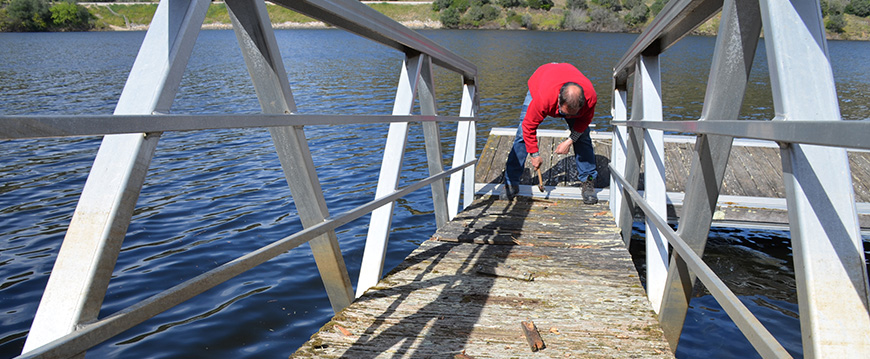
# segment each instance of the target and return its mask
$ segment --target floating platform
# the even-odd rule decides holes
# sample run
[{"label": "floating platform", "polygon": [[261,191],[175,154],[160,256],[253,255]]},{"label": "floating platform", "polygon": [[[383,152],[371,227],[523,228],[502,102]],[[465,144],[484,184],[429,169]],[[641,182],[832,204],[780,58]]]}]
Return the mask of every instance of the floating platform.
[{"label": "floating platform", "polygon": [[[372,358],[376,357],[429,358],[673,358],[606,203],[588,206],[577,200],[524,198],[505,202],[494,197],[483,197],[475,202],[432,236],[375,286],[337,315],[296,352],[290,358]],[[523,328],[523,322],[535,324],[542,348],[534,352]]]},{"label": "floating platform", "polygon": [[[720,195],[718,208],[714,217],[714,226],[755,227],[777,229],[788,229],[788,218],[779,147],[775,142],[757,140],[735,139],[733,144]],[[580,189],[576,184],[577,170],[572,158],[573,151],[565,155],[554,154],[554,150],[558,144],[567,138],[568,132],[560,130],[538,130],[540,152],[543,162],[541,169],[546,191],[542,193],[537,188],[538,180],[527,160],[526,169],[521,179],[520,194],[544,198],[581,198]],[[669,219],[674,223],[679,217],[686,184],[689,176],[695,137],[689,136],[665,135],[665,164]],[[516,128],[493,128],[476,167],[476,190],[479,195],[494,195],[501,192],[504,179],[504,165],[514,139]],[[861,227],[864,233],[870,232],[870,151],[849,150],[848,154],[852,174],[855,198]],[[609,170],[612,136],[610,132],[592,132],[593,145],[595,149],[599,175],[595,185],[601,200],[609,200]],[[641,175],[639,190],[643,189],[643,173]]]}]

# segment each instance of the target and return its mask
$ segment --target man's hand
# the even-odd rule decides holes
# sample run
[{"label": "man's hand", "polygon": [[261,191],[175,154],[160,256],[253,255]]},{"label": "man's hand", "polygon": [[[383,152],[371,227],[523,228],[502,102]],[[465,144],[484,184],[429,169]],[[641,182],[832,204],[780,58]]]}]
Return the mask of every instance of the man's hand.
[{"label": "man's hand", "polygon": [[569,138],[558,145],[555,151],[556,154],[568,154],[569,150],[573,144],[573,141]]},{"label": "man's hand", "polygon": [[531,157],[531,159],[530,160],[532,165],[535,170],[539,169],[542,164],[543,161],[541,157]]}]

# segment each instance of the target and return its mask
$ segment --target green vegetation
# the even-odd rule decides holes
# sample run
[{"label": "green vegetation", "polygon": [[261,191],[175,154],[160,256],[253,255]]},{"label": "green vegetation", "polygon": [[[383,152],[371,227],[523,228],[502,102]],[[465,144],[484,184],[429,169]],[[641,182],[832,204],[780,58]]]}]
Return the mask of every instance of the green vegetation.
[{"label": "green vegetation", "polygon": [[405,5],[390,3],[371,3],[370,7],[387,16],[394,20],[402,22],[409,21],[435,21],[439,18],[438,13],[428,6]]},{"label": "green vegetation", "polygon": [[840,38],[852,38],[856,37],[867,39],[868,35],[866,28],[867,21],[870,16],[870,0],[821,0],[820,4],[825,27],[827,29],[829,37]]},{"label": "green vegetation", "polygon": [[650,8],[640,0],[578,0],[565,0],[557,3],[552,0],[437,0],[433,3],[432,10],[440,12],[440,19],[444,28],[524,28],[532,30],[569,30],[618,32],[637,29],[648,23]]},{"label": "green vegetation", "polygon": [[[316,21],[316,20],[279,6],[267,3],[267,8],[270,18],[273,23],[308,23]],[[225,23],[229,24],[228,14],[227,19]]]},{"label": "green vegetation", "polygon": [[231,22],[229,14],[225,4],[223,3],[212,3],[207,11],[206,16],[204,22],[206,24],[211,24],[215,23],[222,24],[227,24]]},{"label": "green vegetation", "polygon": [[[468,29],[478,28],[499,29],[558,30],[604,32],[638,32],[649,24],[667,4],[669,0],[434,0],[431,5],[403,5],[396,2],[372,3],[370,7],[399,22],[412,22],[430,27],[433,22],[445,28]],[[150,22],[157,7],[157,3],[111,3],[83,7],[72,0],[65,2],[51,2],[47,0],[0,0],[0,31],[68,31],[144,29]],[[870,40],[870,0],[821,0],[821,10],[829,38]],[[303,26],[316,20],[267,2],[268,12],[273,23],[284,27]],[[213,3],[209,8],[204,24],[212,26],[228,26],[231,20],[224,3]],[[719,18],[716,16],[695,30],[697,34],[714,35],[718,29]]]},{"label": "green vegetation", "polygon": [[846,13],[854,15],[858,17],[866,17],[870,16],[870,0],[851,0],[849,4],[845,8]]},{"label": "green vegetation", "polygon": [[50,3],[45,0],[13,0],[6,2],[0,3],[0,31],[22,32],[55,31],[85,31],[94,27],[93,17],[85,7],[79,5],[72,1]]}]

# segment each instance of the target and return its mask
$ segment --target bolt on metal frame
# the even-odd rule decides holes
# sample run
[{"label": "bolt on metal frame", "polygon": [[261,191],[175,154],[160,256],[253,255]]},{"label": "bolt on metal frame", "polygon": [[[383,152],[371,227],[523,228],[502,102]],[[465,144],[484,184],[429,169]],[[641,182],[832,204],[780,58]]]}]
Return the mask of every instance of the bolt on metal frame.
[{"label": "bolt on metal frame", "polygon": [[[797,285],[804,356],[832,358],[858,357],[870,352],[870,292],[846,148],[870,149],[870,123],[845,122],[841,119],[818,2],[814,0],[682,0],[670,2],[614,68],[612,115],[614,125],[611,186],[614,190],[611,207],[628,245],[634,208],[639,207],[647,217],[647,228],[654,225],[669,240],[666,244],[647,235],[647,245],[656,244],[662,252],[670,243],[676,252],[670,257],[667,274],[648,270],[648,292],[673,350],[677,347],[695,279],[700,278],[763,358],[791,356],[701,260],[734,137],[771,140],[780,142]],[[648,121],[648,96],[660,96],[660,80],[645,81],[649,66],[662,52],[721,10],[722,14],[701,118],[697,121]],[[665,190],[646,182],[645,201],[636,190],[642,151],[646,170],[658,174],[663,152],[649,149],[649,132],[662,130],[698,133],[678,232],[671,230],[649,192]],[[770,121],[737,121],[762,24],[765,30],[765,39],[776,117]],[[632,120],[627,120],[627,78],[635,74]],[[654,292],[650,285],[664,283],[664,292]]]},{"label": "bolt on metal frame", "polygon": [[[120,98],[114,116],[0,116],[1,139],[105,135],[41,301],[21,357],[81,357],[87,349],[241,273],[302,244],[309,242],[333,309],[337,312],[353,302],[354,294],[334,229],[369,213],[391,211],[395,200],[427,185],[432,189],[437,222],[439,227],[460,210],[460,194],[464,193],[466,206],[473,198],[473,178],[475,158],[476,67],[467,61],[361,3],[320,0],[274,2],[404,52],[406,56],[396,100],[395,116],[343,116],[297,115],[292,93],[263,0],[226,0],[231,20],[262,109],[263,115],[172,115],[169,111],[209,5],[208,0],[161,0]],[[296,205],[304,230],[247,254],[105,318],[97,318],[118,254],[158,141],[162,131],[266,126],[269,130]],[[390,133],[376,199],[337,216],[330,216],[304,132],[304,125],[390,122]],[[396,186],[408,130],[409,122],[423,122],[430,176],[401,189]],[[458,73],[464,80],[460,116],[437,116],[431,63]],[[441,164],[441,147],[437,122],[458,122],[453,167],[445,171]],[[384,260],[375,258],[374,265],[364,263],[362,273],[377,273],[379,279]],[[422,115],[411,115],[415,91],[419,91]],[[381,227],[389,231],[389,214],[378,214]],[[376,245],[386,246],[385,235]],[[448,193],[444,179],[451,177]]]}]

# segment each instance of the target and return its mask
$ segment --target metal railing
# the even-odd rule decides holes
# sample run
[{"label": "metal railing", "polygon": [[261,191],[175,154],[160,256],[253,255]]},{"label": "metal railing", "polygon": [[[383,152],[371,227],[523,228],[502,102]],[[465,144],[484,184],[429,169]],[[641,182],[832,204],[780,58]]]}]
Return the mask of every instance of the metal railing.
[{"label": "metal railing", "polygon": [[[304,243],[309,243],[333,309],[337,312],[355,300],[351,284],[334,229],[372,212],[357,294],[377,283],[382,273],[394,201],[429,184],[432,191],[437,225],[442,225],[462,208],[473,200],[476,113],[479,101],[476,91],[476,66],[357,1],[301,0],[277,0],[273,2],[401,51],[405,53],[392,116],[298,115],[265,3],[260,0],[225,0],[263,115],[186,115],[168,114],[209,5],[209,0],[161,0],[122,93],[113,116],[0,116],[0,139],[105,135],[62,245],[25,344],[23,357],[72,357],[180,303]],[[304,229],[151,297],[100,320],[99,311],[149,165],[162,131],[258,127],[269,129]],[[375,200],[338,215],[330,217],[304,133],[304,126],[353,124],[390,123]],[[400,189],[397,185],[410,122],[422,122],[430,176]],[[459,116],[437,116],[432,63],[461,75],[463,88]],[[438,121],[458,122],[452,168],[444,171]],[[411,114],[415,98],[419,100],[420,115]],[[444,181],[450,176],[449,192]]]},{"label": "metal railing", "polygon": [[[611,207],[628,245],[635,205],[643,211],[646,219],[647,292],[672,348],[676,349],[696,277],[701,280],[763,358],[791,356],[714,273],[701,261],[734,137],[773,140],[780,144],[797,286],[804,356],[833,358],[858,357],[870,353],[870,315],[868,311],[870,292],[846,148],[870,149],[870,122],[842,122],[819,7],[817,0],[672,0],[638,39],[615,67],[613,77],[613,142],[611,162]],[[721,18],[701,118],[696,121],[663,121],[659,54],[721,10]],[[663,140],[663,131],[698,133],[677,232],[667,225]],[[770,121],[738,121],[738,117],[762,25],[776,117]],[[628,116],[627,89],[629,76],[634,75],[631,120]],[[636,190],[642,161],[645,173],[643,197]],[[676,252],[669,256],[669,244]]]}]

